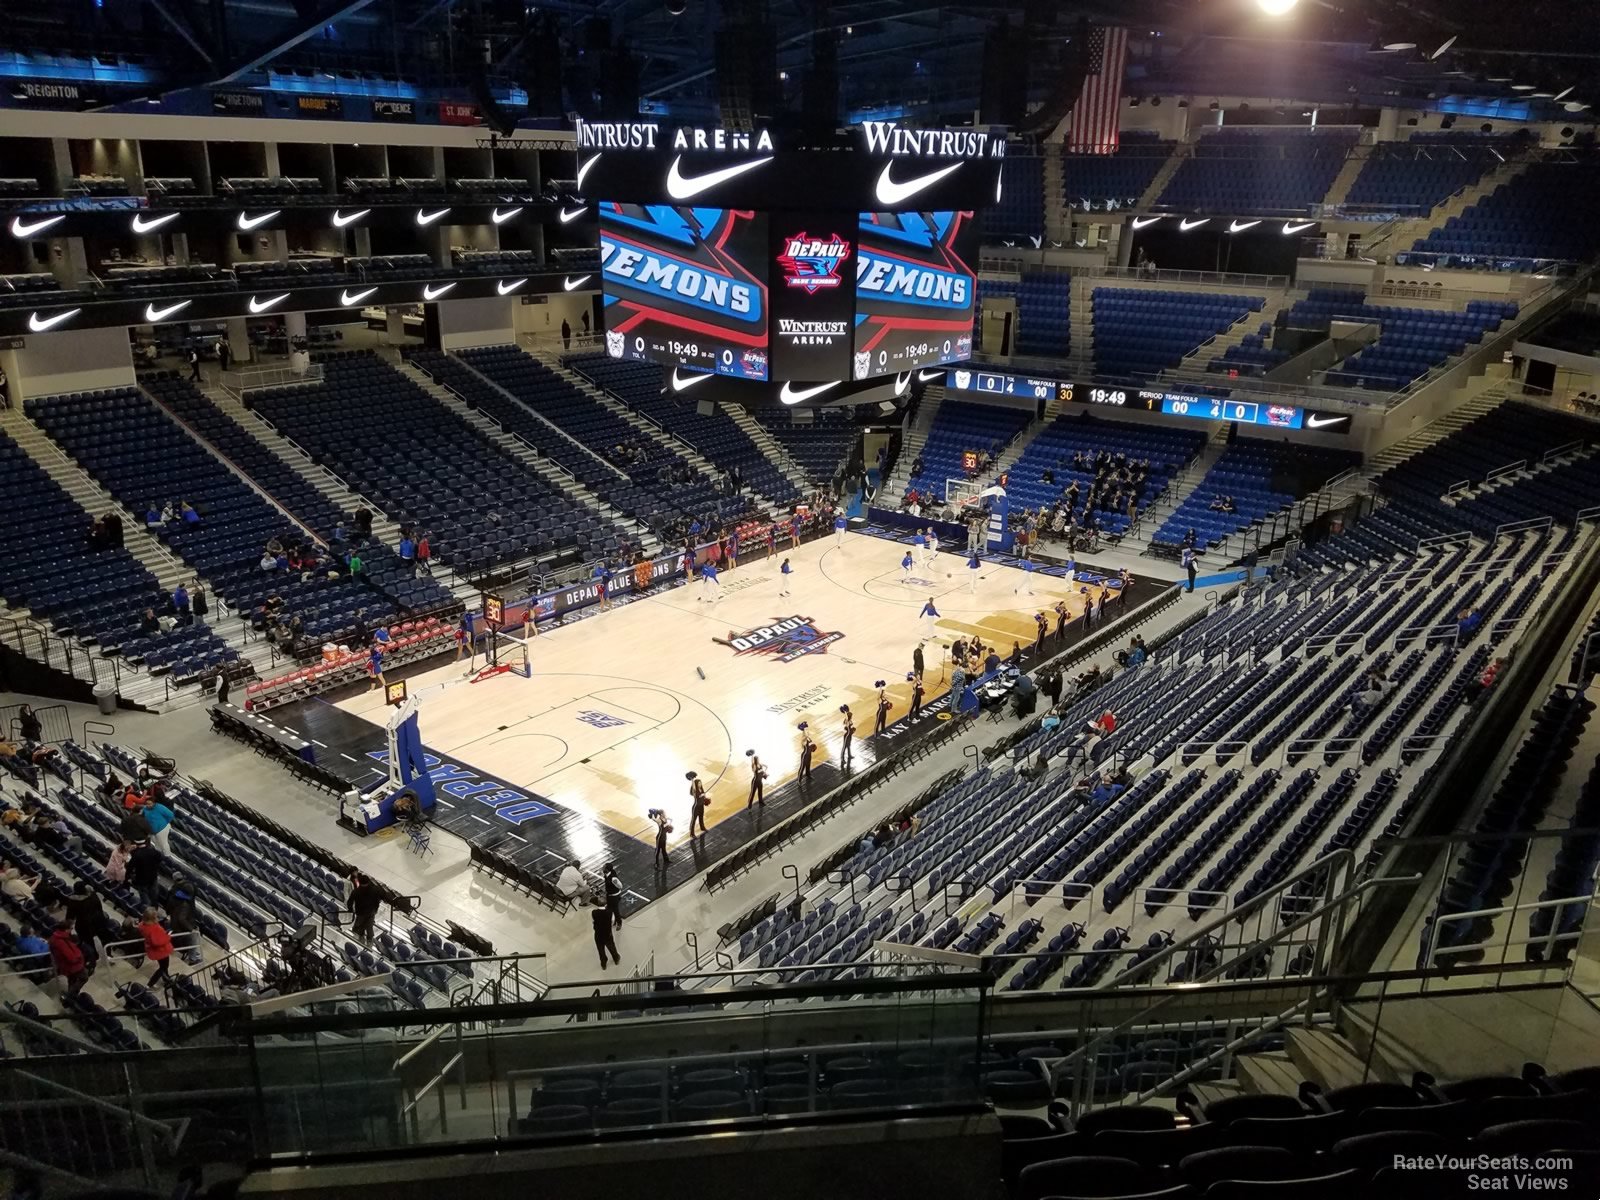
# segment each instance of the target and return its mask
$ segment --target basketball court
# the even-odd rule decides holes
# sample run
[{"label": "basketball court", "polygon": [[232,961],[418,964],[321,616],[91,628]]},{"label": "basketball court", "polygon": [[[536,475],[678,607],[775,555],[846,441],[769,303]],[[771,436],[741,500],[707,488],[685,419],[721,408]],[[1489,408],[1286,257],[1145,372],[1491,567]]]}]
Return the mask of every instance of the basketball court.
[{"label": "basketball court", "polygon": [[[708,789],[710,826],[744,815],[751,780],[746,750],[754,750],[766,765],[768,795],[798,775],[801,721],[818,744],[816,763],[839,762],[843,704],[855,714],[855,766],[871,762],[878,679],[886,682],[892,724],[909,714],[913,649],[924,638],[926,704],[947,693],[949,643],[977,635],[1005,656],[1015,642],[1030,650],[1037,634],[1034,616],[1064,598],[1076,618],[1084,600],[1063,578],[985,562],[974,591],[965,557],[943,552],[924,569],[902,572],[903,546],[892,540],[851,532],[839,547],[831,536],[790,551],[790,596],[779,596],[781,558],[750,557],[722,575],[721,596],[711,601],[697,580],[538,635],[531,643],[531,678],[504,672],[474,683],[465,660],[409,677],[410,693],[420,701],[420,734],[431,752],[497,779],[630,838],[653,842],[652,808],[663,808],[673,822],[672,846],[688,840],[690,805],[686,772],[695,771]],[[339,701],[343,711],[380,726],[387,716],[381,690]],[[918,618],[930,596],[941,615],[936,621]],[[452,805],[467,799],[446,787],[442,799]],[[1032,597],[1015,591],[1031,575]]]}]

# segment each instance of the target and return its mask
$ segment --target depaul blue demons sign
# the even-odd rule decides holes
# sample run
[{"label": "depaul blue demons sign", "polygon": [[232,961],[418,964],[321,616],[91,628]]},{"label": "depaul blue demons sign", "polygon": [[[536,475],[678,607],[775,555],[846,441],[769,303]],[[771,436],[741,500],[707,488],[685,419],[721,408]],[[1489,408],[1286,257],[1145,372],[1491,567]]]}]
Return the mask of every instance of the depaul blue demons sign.
[{"label": "depaul blue demons sign", "polygon": [[[435,788],[436,798],[445,797],[460,801],[470,800],[492,808],[495,816],[515,825],[556,812],[551,806],[478,771],[442,759],[435,754],[425,753],[424,761]],[[371,751],[367,756],[379,763],[387,765],[388,751]]]},{"label": "depaul blue demons sign", "polygon": [[774,620],[771,624],[739,633],[730,631],[727,638],[713,638],[713,642],[733,648],[738,655],[759,654],[771,656],[784,663],[791,662],[806,655],[826,652],[826,648],[844,637],[841,632],[825,632],[818,630],[811,618],[798,615]]}]

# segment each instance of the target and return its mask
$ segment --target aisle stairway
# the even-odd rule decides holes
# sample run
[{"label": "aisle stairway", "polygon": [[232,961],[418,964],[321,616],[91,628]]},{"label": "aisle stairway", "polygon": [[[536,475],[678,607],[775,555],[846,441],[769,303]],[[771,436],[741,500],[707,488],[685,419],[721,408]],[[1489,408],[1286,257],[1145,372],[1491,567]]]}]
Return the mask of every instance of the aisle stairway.
[{"label": "aisle stairway", "polygon": [[946,397],[944,385],[934,385],[927,388],[919,405],[915,419],[905,433],[894,467],[880,492],[882,507],[897,507],[907,485],[912,465],[925,445],[937,414]]},{"label": "aisle stairway", "polygon": [[806,494],[811,490],[812,484],[805,471],[794,460],[783,446],[758,422],[753,418],[743,405],[723,404],[722,409],[756,444],[767,456],[770,462],[797,488]]}]

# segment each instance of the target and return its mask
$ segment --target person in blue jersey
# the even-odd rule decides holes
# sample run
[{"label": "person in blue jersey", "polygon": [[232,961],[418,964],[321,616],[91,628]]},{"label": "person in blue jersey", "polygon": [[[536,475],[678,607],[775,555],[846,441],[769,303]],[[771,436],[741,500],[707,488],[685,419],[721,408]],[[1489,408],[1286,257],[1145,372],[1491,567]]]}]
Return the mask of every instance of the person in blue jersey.
[{"label": "person in blue jersey", "polygon": [[702,595],[701,600],[714,603],[720,596],[721,591],[717,567],[709,560],[701,567],[702,589]]},{"label": "person in blue jersey", "polygon": [[791,584],[793,576],[793,569],[789,560],[786,556],[780,565],[781,585],[778,595],[788,597],[791,593]]},{"label": "person in blue jersey", "polygon": [[1033,586],[1033,576],[1036,568],[1034,562],[1028,558],[1024,558],[1021,562],[1020,567],[1022,574],[1020,579],[1014,590],[1014,594],[1022,594],[1030,597],[1034,595]]},{"label": "person in blue jersey", "polygon": [[593,573],[593,579],[597,595],[599,611],[607,611],[611,608],[610,593],[611,570],[605,561],[601,560],[595,567]]},{"label": "person in blue jersey", "polygon": [[924,637],[930,636],[941,616],[936,607],[934,599],[931,595],[919,612],[919,619],[923,622],[925,631]]},{"label": "person in blue jersey", "polygon": [[839,509],[836,513],[833,524],[836,547],[842,547],[847,526],[847,520],[843,511]]},{"label": "person in blue jersey", "polygon": [[382,646],[376,642],[371,646],[369,653],[369,672],[372,678],[372,691],[386,686],[384,675],[384,658]]},{"label": "person in blue jersey", "polygon": [[911,573],[914,562],[913,554],[908,550],[904,555],[901,561],[900,566],[902,573],[902,584],[909,584],[913,582]]},{"label": "person in blue jersey", "polygon": [[969,573],[969,592],[975,595],[982,566],[978,553],[974,550],[970,555],[967,565]]},{"label": "person in blue jersey", "polygon": [[923,530],[918,528],[913,539],[913,549],[912,553],[918,566],[922,566],[926,560],[926,553],[927,539]]}]

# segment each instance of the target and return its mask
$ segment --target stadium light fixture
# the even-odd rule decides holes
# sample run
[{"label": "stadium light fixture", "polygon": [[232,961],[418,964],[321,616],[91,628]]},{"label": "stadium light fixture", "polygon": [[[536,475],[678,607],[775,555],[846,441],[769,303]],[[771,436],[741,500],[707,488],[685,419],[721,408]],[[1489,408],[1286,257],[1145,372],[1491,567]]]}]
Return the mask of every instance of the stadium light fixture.
[{"label": "stadium light fixture", "polygon": [[1280,17],[1285,15],[1295,8],[1298,0],[1257,0],[1258,6],[1265,15]]}]

